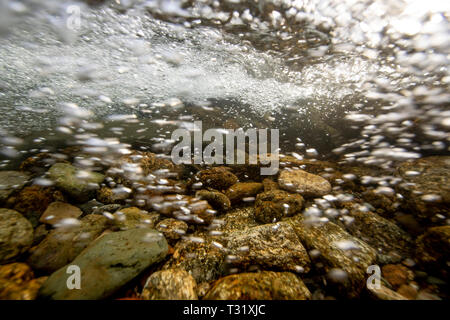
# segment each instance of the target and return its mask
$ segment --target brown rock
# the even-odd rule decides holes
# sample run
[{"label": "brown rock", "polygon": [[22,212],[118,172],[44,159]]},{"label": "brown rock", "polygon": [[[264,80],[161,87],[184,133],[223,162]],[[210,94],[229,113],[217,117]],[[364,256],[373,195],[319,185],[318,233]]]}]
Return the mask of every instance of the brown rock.
[{"label": "brown rock", "polygon": [[271,179],[267,178],[264,178],[262,182],[264,188],[264,192],[265,192],[273,190],[279,190],[279,186],[276,182]]},{"label": "brown rock", "polygon": [[299,278],[295,274],[287,272],[278,272],[264,271],[257,273],[244,273],[226,276],[215,282],[210,290],[203,299],[208,300],[307,300],[311,298],[311,294],[307,288]]},{"label": "brown rock", "polygon": [[12,200],[14,209],[21,213],[36,227],[40,217],[51,203],[55,201],[65,201],[62,193],[50,187],[43,187],[36,185],[32,185],[34,186],[26,187]]},{"label": "brown rock", "polygon": [[16,211],[8,209],[0,209],[0,264],[8,262],[27,251],[31,246],[33,239],[33,229],[31,223]]},{"label": "brown rock", "polygon": [[410,285],[402,284],[397,291],[397,293],[409,299],[410,300],[415,300],[418,293],[418,290],[414,287]]},{"label": "brown rock", "polygon": [[238,178],[231,172],[229,168],[225,167],[214,167],[212,168],[199,171],[196,175],[196,179],[201,182],[204,189],[209,187],[218,190],[224,190],[238,182]]},{"label": "brown rock", "polygon": [[434,227],[430,228],[416,240],[416,256],[420,263],[430,269],[440,272],[445,279],[449,277],[447,262],[450,261],[450,226],[442,226],[440,227]]},{"label": "brown rock", "polygon": [[173,243],[180,239],[184,234],[185,236],[187,229],[188,231],[188,225],[183,221],[171,218],[169,218],[161,221],[156,225],[156,229],[164,234],[164,235],[169,242],[169,243]]},{"label": "brown rock", "polygon": [[278,182],[281,188],[288,191],[300,193],[302,196],[309,197],[320,197],[330,193],[331,191],[331,184],[325,179],[317,175],[311,174],[307,172],[302,170],[297,170],[285,169],[281,171],[278,180]]},{"label": "brown rock", "polygon": [[196,283],[194,278],[187,272],[181,269],[166,269],[168,270],[156,271],[148,278],[141,295],[141,298],[145,300],[198,300],[196,292]]},{"label": "brown rock", "polygon": [[34,300],[36,297],[39,289],[48,277],[43,277],[35,279],[33,272],[29,266],[23,263],[13,263],[1,266],[0,267],[0,300]]},{"label": "brown rock", "polygon": [[408,300],[407,298],[400,294],[380,284],[380,288],[373,287],[369,287],[368,289],[371,294],[375,299],[382,300]]},{"label": "brown rock", "polygon": [[153,203],[152,208],[162,214],[174,218],[196,224],[209,224],[214,218],[216,213],[208,203],[207,201],[182,195],[167,195],[158,199],[161,201]]},{"label": "brown rock", "polygon": [[61,202],[52,202],[47,208],[42,215],[39,220],[40,222],[52,225],[56,224],[62,220],[68,218],[72,218],[76,219],[82,215],[82,211],[78,208],[67,203]]},{"label": "brown rock", "polygon": [[224,240],[225,247],[229,250],[228,262],[231,266],[240,268],[242,270],[249,270],[249,267],[259,267],[264,270],[272,269],[297,272],[300,270],[305,273],[309,272],[310,268],[310,260],[308,254],[290,224],[281,222],[276,224],[266,224],[242,230],[233,231],[228,233]]},{"label": "brown rock", "polygon": [[263,185],[262,183],[252,182],[238,182],[227,189],[226,193],[225,193],[232,203],[236,203],[243,200],[244,198],[249,197],[254,197],[263,190]]},{"label": "brown rock", "polygon": [[390,264],[382,267],[382,274],[385,279],[389,282],[394,289],[398,289],[401,285],[407,284],[408,280],[412,280],[413,276],[413,274],[404,266],[400,264],[392,265],[394,264]]},{"label": "brown rock", "polygon": [[203,238],[196,236],[190,240],[189,238],[178,241],[174,248],[174,252],[172,256],[163,267],[163,270],[172,269],[183,269],[193,276],[197,283],[208,282],[216,279],[225,273],[225,253],[223,249],[219,248],[213,244],[211,239]]},{"label": "brown rock", "polygon": [[255,217],[258,222],[263,223],[270,223],[280,221],[284,217],[288,217],[300,212],[303,207],[304,200],[302,196],[298,194],[291,194],[282,190],[273,190],[261,193],[256,197],[255,206]]},{"label": "brown rock", "polygon": [[196,192],[195,197],[204,200],[208,201],[209,204],[214,208],[221,211],[226,211],[230,209],[231,208],[231,204],[230,200],[226,195],[222,193],[217,191],[204,190],[200,190]]}]

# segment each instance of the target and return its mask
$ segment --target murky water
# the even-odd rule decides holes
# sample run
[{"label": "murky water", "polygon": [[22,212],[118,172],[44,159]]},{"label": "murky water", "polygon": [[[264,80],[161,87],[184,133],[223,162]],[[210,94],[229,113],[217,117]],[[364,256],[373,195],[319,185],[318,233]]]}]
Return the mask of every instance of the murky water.
[{"label": "murky water", "polygon": [[[450,31],[450,4],[444,1],[260,0],[192,1],[188,0],[46,1],[18,1],[0,0],[0,166],[5,170],[32,171],[26,183],[3,183],[4,189],[15,189],[2,200],[3,207],[17,210],[33,223],[34,230],[49,223],[38,220],[47,206],[32,218],[17,205],[24,185],[62,190],[63,198],[53,197],[51,201],[63,201],[79,206],[94,197],[104,204],[133,206],[171,216],[174,203],[182,202],[174,211],[203,212],[197,215],[205,222],[208,218],[191,197],[195,195],[203,167],[186,166],[176,178],[164,171],[173,168],[167,164],[156,164],[146,155],[135,155],[136,150],[152,152],[167,160],[174,142],[170,137],[176,128],[192,128],[193,121],[202,121],[203,128],[280,129],[280,153],[290,158],[281,158],[281,167],[295,167],[323,177],[331,182],[329,191],[312,195],[291,188],[292,182],[275,177],[282,189],[306,197],[302,216],[315,222],[337,221],[351,234],[389,256],[387,248],[372,242],[377,236],[364,234],[364,227],[353,227],[346,222],[355,220],[365,226],[370,224],[342,203],[354,202],[361,212],[375,212],[404,229],[414,238],[427,232],[424,226],[448,227],[448,163],[450,135],[449,83]],[[49,166],[66,160],[82,171],[76,177],[89,180],[89,171],[104,173],[107,179],[92,184],[111,190],[115,198],[102,201],[99,193],[73,194],[55,181]],[[261,182],[265,177],[255,176],[252,167],[230,167],[240,182]],[[254,186],[258,191],[244,190],[236,207],[253,206],[263,187]],[[338,283],[351,272],[338,264],[325,273]],[[321,274],[321,267],[316,267],[307,283],[310,290],[324,291],[313,279]],[[388,258],[384,264],[400,263],[408,258],[427,265],[414,255],[401,253],[401,259]],[[233,190],[227,190],[232,184],[221,187],[212,184],[207,187],[222,192],[233,200]],[[306,235],[301,241],[309,251],[318,250]],[[189,239],[203,238],[203,230],[190,230]],[[279,270],[278,266],[260,262],[261,270]],[[46,154],[34,162],[22,162],[38,153]],[[429,294],[444,297],[440,285]],[[37,273],[50,274],[49,269],[37,267],[32,266]],[[437,271],[432,277],[445,278],[449,273]],[[178,220],[194,223],[190,216],[184,219],[174,214]],[[403,190],[404,184],[414,187],[412,192]],[[417,250],[408,240],[407,251]],[[208,199],[209,204],[217,202],[216,196]],[[137,162],[145,169],[125,163]],[[423,206],[435,208],[431,215]],[[20,252],[25,262],[29,253]],[[167,193],[179,198],[164,198]],[[125,162],[121,157],[132,154]],[[436,258],[441,265],[445,258]]]}]

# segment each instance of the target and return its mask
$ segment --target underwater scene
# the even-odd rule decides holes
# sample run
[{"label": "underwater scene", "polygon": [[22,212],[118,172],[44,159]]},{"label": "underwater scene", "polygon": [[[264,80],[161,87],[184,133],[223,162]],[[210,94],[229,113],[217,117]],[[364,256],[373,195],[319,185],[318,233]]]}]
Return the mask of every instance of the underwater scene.
[{"label": "underwater scene", "polygon": [[0,0],[0,300],[449,300],[450,293],[450,2],[437,0],[35,0]]}]

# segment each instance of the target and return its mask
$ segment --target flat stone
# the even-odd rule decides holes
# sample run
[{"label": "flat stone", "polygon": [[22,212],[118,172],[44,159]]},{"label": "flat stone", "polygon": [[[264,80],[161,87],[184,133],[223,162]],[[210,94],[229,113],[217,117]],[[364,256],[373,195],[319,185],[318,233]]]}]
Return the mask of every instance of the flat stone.
[{"label": "flat stone", "polygon": [[63,202],[54,202],[49,205],[40,218],[39,222],[53,225],[59,223],[62,219],[72,218],[76,219],[82,215],[82,211],[79,208]]},{"label": "flat stone", "polygon": [[281,171],[278,180],[278,182],[281,188],[287,191],[299,193],[305,197],[320,197],[330,193],[331,191],[331,184],[325,179],[317,175],[311,174],[307,172],[302,170],[297,170],[285,169]]},{"label": "flat stone", "polygon": [[39,293],[41,297],[59,300],[91,300],[107,298],[113,294],[151,265],[162,260],[168,252],[168,245],[164,237],[157,231],[145,228],[110,233],[101,237],[82,252],[71,264],[79,267],[81,272],[81,288],[76,290],[67,289],[67,280],[72,275],[67,273],[67,266],[63,267],[51,275],[43,285]]},{"label": "flat stone", "polygon": [[35,247],[30,250],[30,255],[27,261],[34,269],[44,273],[49,274],[53,272],[74,260],[91,242],[101,235],[104,230],[110,226],[111,222],[106,217],[98,215],[88,215],[81,219],[78,223],[71,227],[61,227],[53,230]]}]

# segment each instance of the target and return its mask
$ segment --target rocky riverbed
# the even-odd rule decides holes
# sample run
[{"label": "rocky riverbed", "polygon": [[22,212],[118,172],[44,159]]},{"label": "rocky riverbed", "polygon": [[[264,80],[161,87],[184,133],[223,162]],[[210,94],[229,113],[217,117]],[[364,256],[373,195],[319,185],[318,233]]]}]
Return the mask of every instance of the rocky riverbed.
[{"label": "rocky riverbed", "polygon": [[[450,248],[449,204],[450,200],[450,156],[427,157],[397,164],[396,169],[386,170],[369,166],[344,164],[338,161],[302,160],[289,156],[280,156],[280,171],[274,176],[257,175],[259,165],[207,166],[174,164],[168,159],[149,152],[135,151],[112,160],[95,163],[94,157],[74,148],[67,148],[58,153],[39,153],[23,161],[17,170],[0,171],[0,299],[252,299],[276,299],[313,300],[330,299],[432,300],[448,299]],[[68,266],[79,266],[81,278],[80,289],[68,288]],[[378,266],[381,272],[380,287],[367,287],[369,277]],[[82,166],[89,160],[89,170]]]}]

